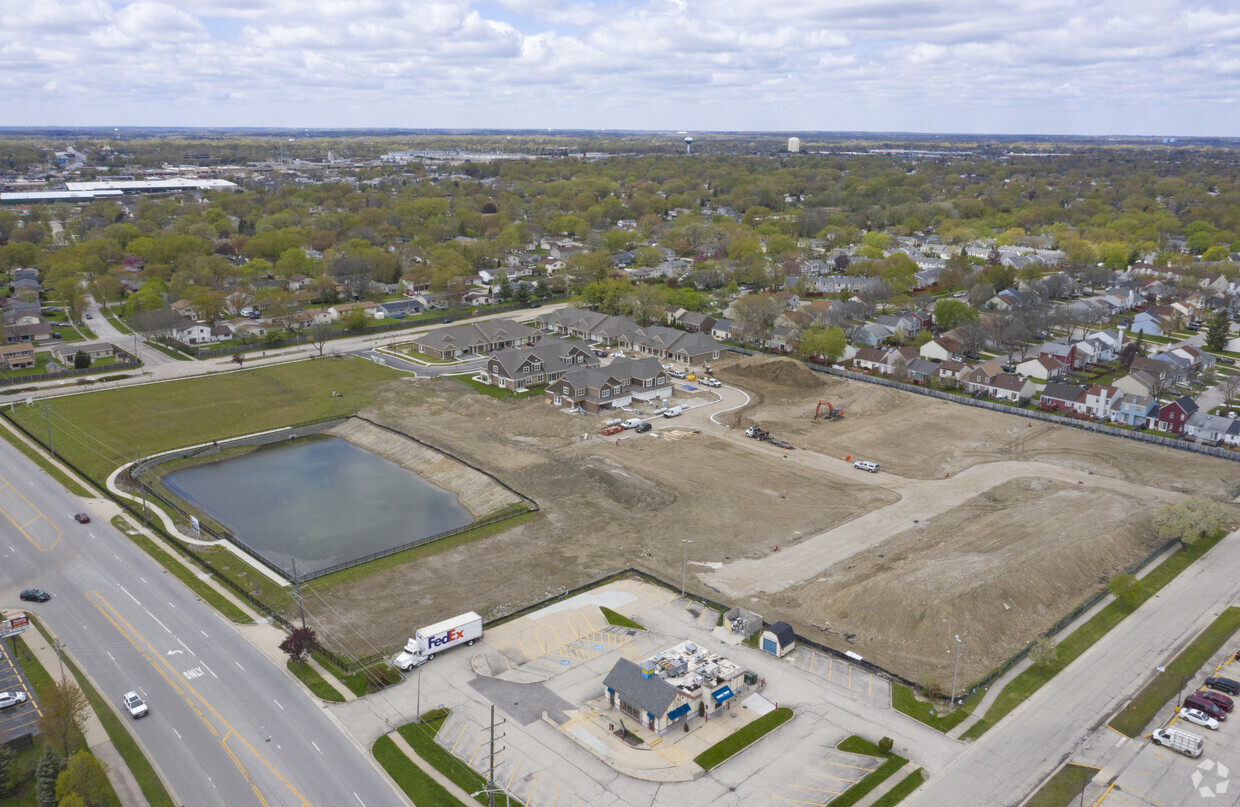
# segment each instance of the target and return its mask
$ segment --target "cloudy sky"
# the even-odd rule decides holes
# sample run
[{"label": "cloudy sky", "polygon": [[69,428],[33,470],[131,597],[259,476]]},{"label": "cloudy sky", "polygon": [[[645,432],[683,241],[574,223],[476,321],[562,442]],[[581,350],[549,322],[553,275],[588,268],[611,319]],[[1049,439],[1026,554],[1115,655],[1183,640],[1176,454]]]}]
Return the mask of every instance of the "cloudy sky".
[{"label": "cloudy sky", "polygon": [[0,0],[0,125],[93,125],[555,128],[684,130],[869,131],[1240,136],[1240,2],[1229,0],[550,0]]}]

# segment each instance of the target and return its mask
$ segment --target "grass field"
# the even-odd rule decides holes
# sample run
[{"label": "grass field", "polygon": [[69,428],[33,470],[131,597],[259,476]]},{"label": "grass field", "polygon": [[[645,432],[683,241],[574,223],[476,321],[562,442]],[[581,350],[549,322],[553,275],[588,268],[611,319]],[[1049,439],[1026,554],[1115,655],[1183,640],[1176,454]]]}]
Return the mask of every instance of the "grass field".
[{"label": "grass field", "polygon": [[[486,787],[486,780],[472,769],[464,762],[436,743],[434,737],[442,726],[447,714],[446,710],[437,710],[436,714],[427,713],[423,718],[423,723],[409,723],[397,729],[400,734],[423,760],[438,770],[467,793],[478,792]],[[496,804],[516,805],[522,807],[521,802],[503,793],[496,797]],[[476,798],[480,804],[488,804],[488,797],[484,794]]]},{"label": "grass field", "polygon": [[[361,359],[325,359],[166,383],[137,386],[57,399],[48,403],[55,450],[95,480],[100,482],[115,468],[136,458],[183,446],[325,418],[351,415],[369,404],[376,388],[400,376],[397,372]],[[39,440],[46,440],[46,425],[41,407],[18,407],[11,416]],[[332,391],[343,393],[343,397],[332,397]]]},{"label": "grass field", "polygon": [[329,702],[344,702],[345,698],[337,689],[328,682],[312,667],[308,664],[289,660],[286,664],[289,671],[303,683],[316,697]]},{"label": "grass field", "polygon": [[892,683],[892,704],[895,709],[944,733],[948,732],[972,713],[976,697],[965,699],[962,704],[947,714],[940,713],[940,708],[929,702],[918,700],[910,688],[898,683]]}]

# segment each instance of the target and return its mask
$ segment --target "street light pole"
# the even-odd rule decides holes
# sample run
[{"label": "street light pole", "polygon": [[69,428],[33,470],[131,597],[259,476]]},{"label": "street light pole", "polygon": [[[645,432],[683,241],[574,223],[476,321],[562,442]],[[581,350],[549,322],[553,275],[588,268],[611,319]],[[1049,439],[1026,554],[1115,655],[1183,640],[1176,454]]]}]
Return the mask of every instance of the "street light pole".
[{"label": "street light pole", "polygon": [[953,676],[953,682],[951,692],[951,697],[953,705],[955,705],[955,695],[958,673],[961,648],[962,643],[959,634],[955,635],[956,649],[955,670]]},{"label": "street light pole", "polygon": [[685,598],[687,575],[687,553],[688,545],[693,542],[689,539],[682,539],[682,543],[684,550],[684,557],[682,565],[682,581],[681,598]]}]

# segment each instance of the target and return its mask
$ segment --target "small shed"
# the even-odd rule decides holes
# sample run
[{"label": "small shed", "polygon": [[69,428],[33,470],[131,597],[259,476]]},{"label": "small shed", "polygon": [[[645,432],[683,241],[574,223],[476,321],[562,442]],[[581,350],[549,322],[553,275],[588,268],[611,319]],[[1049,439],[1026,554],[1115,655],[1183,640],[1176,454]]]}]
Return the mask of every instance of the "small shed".
[{"label": "small shed", "polygon": [[773,624],[762,632],[760,639],[760,649],[781,658],[796,647],[796,638],[793,629],[785,622],[780,621]]}]

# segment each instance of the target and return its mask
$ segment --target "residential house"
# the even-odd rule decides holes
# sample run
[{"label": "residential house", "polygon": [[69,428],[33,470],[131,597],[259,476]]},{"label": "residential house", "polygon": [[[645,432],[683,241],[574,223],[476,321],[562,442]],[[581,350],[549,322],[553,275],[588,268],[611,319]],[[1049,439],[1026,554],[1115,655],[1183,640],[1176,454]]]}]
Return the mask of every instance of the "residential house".
[{"label": "residential house", "polygon": [[1175,383],[1183,382],[1188,379],[1193,369],[1193,365],[1191,360],[1175,352],[1164,352],[1148,358],[1153,362],[1161,363],[1169,367],[1165,375]]},{"label": "residential house", "polygon": [[1086,391],[1082,411],[1099,420],[1104,420],[1110,418],[1113,408],[1118,408],[1118,403],[1124,394],[1119,388],[1111,385],[1100,385],[1094,384]]},{"label": "residential house", "polygon": [[963,375],[961,379],[961,384],[966,391],[987,393],[991,386],[991,380],[1002,373],[1002,366],[996,361],[991,361],[977,365]]},{"label": "residential house", "polygon": [[1079,355],[1075,344],[1067,344],[1060,342],[1047,342],[1038,348],[1040,356],[1057,359],[1061,362],[1070,370],[1083,366],[1084,362],[1083,357]]},{"label": "residential house", "polygon": [[1159,377],[1142,370],[1134,370],[1126,375],[1115,380],[1112,384],[1126,394],[1141,397],[1152,397],[1156,391],[1161,391],[1163,383]]},{"label": "residential house", "polygon": [[191,320],[198,318],[198,315],[191,302],[185,299],[179,299],[168,305],[171,310]]},{"label": "residential house", "polygon": [[730,340],[732,336],[731,332],[732,326],[732,322],[727,319],[718,319],[710,330],[711,336],[717,340],[723,341]]},{"label": "residential house", "polygon": [[892,329],[886,326],[875,323],[865,323],[854,328],[851,334],[850,341],[858,345],[863,345],[871,347],[876,347],[884,342],[893,335]]},{"label": "residential house", "polygon": [[425,310],[422,302],[415,298],[405,297],[401,299],[382,302],[375,306],[373,315],[377,318],[400,318],[420,314]]},{"label": "residential house", "polygon": [[1152,397],[1134,394],[1125,394],[1120,400],[1119,407],[1112,410],[1111,419],[1129,426],[1145,428],[1151,417],[1156,417],[1159,409],[1158,402]]},{"label": "residential house", "polygon": [[0,367],[8,371],[34,368],[36,364],[34,345],[27,343],[16,343],[0,345]]},{"label": "residential house", "polygon": [[582,347],[580,343],[556,339],[543,341],[532,347],[517,347],[504,349],[494,353],[489,357],[485,368],[480,375],[486,383],[516,391],[520,389],[554,382],[571,370],[596,367],[601,363],[592,351]]},{"label": "residential house", "polygon": [[373,316],[373,311],[376,307],[376,303],[368,300],[365,301],[338,303],[327,309],[333,315],[333,321],[338,321],[345,315],[354,310],[361,310],[368,316]]},{"label": "residential house", "polygon": [[908,341],[915,337],[920,331],[922,327],[922,322],[919,317],[906,313],[897,315],[881,315],[876,318],[876,324],[889,328],[893,335],[897,336],[901,341]]},{"label": "residential house", "polygon": [[1199,408],[1193,400],[1185,395],[1160,408],[1152,427],[1158,430],[1178,435],[1183,433],[1188,420]]},{"label": "residential house", "polygon": [[1014,367],[1019,375],[1029,378],[1034,378],[1046,382],[1063,380],[1067,373],[1067,365],[1057,358],[1040,355],[1019,363]]},{"label": "residential house", "polygon": [[960,361],[954,360],[948,360],[939,364],[937,372],[938,378],[940,382],[960,382],[963,378],[971,369],[968,365]]},{"label": "residential house", "polygon": [[1141,333],[1152,336],[1163,336],[1163,329],[1161,323],[1158,317],[1153,314],[1146,312],[1140,312],[1135,315],[1129,330],[1134,333]]},{"label": "residential house", "polygon": [[919,383],[924,383],[935,376],[938,372],[940,368],[940,364],[920,358],[916,358],[907,362],[906,372],[909,379]]},{"label": "residential house", "polygon": [[1039,400],[1039,407],[1043,409],[1076,412],[1083,412],[1086,391],[1078,386],[1053,382],[1047,384],[1041,393]]},{"label": "residential house", "polygon": [[213,327],[201,322],[189,322],[172,332],[172,338],[186,345],[212,344],[221,340],[214,332]]},{"label": "residential house", "polygon": [[462,298],[464,305],[469,306],[476,306],[489,305],[496,301],[492,292],[488,289],[471,289],[464,294]]},{"label": "residential house", "polygon": [[77,353],[81,352],[86,354],[93,362],[100,359],[114,357],[117,348],[109,342],[96,342],[94,343],[68,344],[59,344],[52,349],[52,357],[57,361],[67,366],[72,366]]},{"label": "residential house", "polygon": [[679,318],[679,323],[684,330],[689,333],[694,333],[703,332],[710,333],[715,325],[717,320],[711,316],[697,312],[686,312]]},{"label": "residential house", "polygon": [[595,415],[601,411],[628,407],[636,400],[647,401],[670,398],[672,390],[667,373],[656,358],[629,359],[614,359],[608,367],[580,368],[574,367],[557,380],[547,385],[544,398],[548,403],[559,408],[579,409]]},{"label": "residential house", "polygon": [[1008,373],[1001,373],[990,380],[986,393],[989,397],[1023,404],[1031,398],[1035,390],[1034,385],[1029,379]]},{"label": "residential house", "polygon": [[782,352],[793,352],[799,349],[799,341],[800,329],[786,325],[778,325],[773,328],[771,336],[764,341],[765,348]]},{"label": "residential house", "polygon": [[1222,443],[1234,420],[1225,417],[1209,414],[1201,410],[1199,410],[1191,414],[1184,425],[1184,434],[1203,444],[1212,445],[1218,445]]},{"label": "residential house", "polygon": [[922,345],[919,352],[922,359],[945,362],[951,360],[953,356],[960,354],[963,349],[963,343],[950,332],[950,331]]},{"label": "residential house", "polygon": [[288,278],[286,286],[289,291],[294,292],[300,291],[309,287],[314,279],[310,277],[299,273],[293,275]]},{"label": "residential house", "polygon": [[872,348],[868,347],[858,349],[853,359],[854,366],[860,369],[865,370],[883,372],[882,368],[887,366],[886,358],[890,350],[886,349]]},{"label": "residential house", "polygon": [[455,358],[467,355],[490,354],[521,344],[533,345],[541,339],[542,334],[534,328],[508,320],[484,320],[465,325],[432,330],[415,338],[411,343],[421,352],[439,359]]}]

